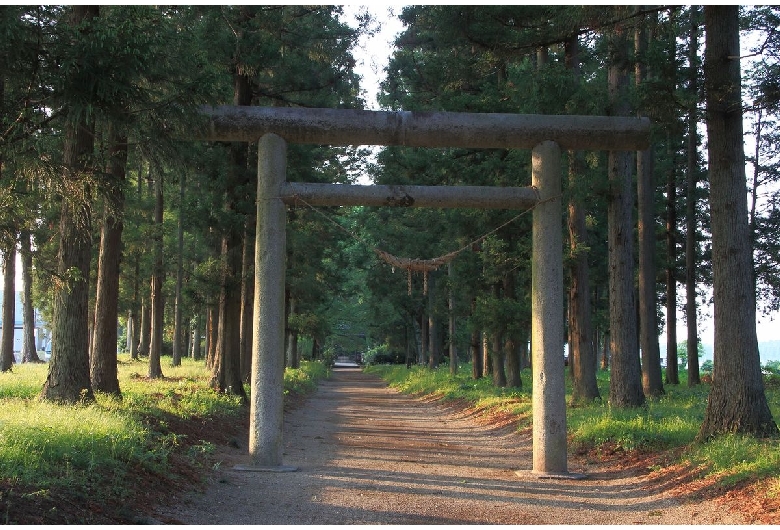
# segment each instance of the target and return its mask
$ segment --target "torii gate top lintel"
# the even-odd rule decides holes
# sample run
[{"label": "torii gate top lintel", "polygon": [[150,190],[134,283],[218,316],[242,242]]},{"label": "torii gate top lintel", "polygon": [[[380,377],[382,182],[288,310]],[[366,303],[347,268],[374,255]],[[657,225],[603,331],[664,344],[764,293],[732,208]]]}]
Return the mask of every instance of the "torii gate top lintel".
[{"label": "torii gate top lintel", "polygon": [[210,120],[208,128],[202,134],[202,140],[257,142],[264,134],[273,133],[292,143],[332,145],[373,145],[425,147],[498,148],[518,148],[531,149],[544,141],[556,141],[562,149],[630,151],[645,150],[649,145],[650,122],[648,118],[638,117],[548,115],[532,115],[501,113],[420,112],[404,111],[380,111],[345,109],[261,107],[252,106],[204,107],[203,111]]}]

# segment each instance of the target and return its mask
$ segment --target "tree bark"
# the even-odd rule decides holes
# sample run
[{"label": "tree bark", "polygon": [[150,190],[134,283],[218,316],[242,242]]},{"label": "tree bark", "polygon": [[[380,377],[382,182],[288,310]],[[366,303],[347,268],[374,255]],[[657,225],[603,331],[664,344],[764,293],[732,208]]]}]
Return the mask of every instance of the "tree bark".
[{"label": "tree bark", "polygon": [[[59,283],[56,287],[53,301],[52,350],[47,378],[42,389],[41,398],[46,400],[65,403],[94,402],[94,394],[91,386],[88,349],[89,341],[89,286],[91,250],[91,187],[86,174],[89,168],[94,146],[94,124],[83,112],[77,120],[70,121],[65,130],[63,164],[65,171],[62,181],[64,185],[60,218],[60,244],[57,259],[57,274]],[[78,29],[83,23],[99,16],[99,6],[73,6],[69,24]],[[90,38],[85,32],[79,37],[85,39]]]},{"label": "tree bark", "polygon": [[423,364],[424,365],[428,363],[428,354],[429,330],[427,313],[424,308],[421,312],[420,320],[421,328],[421,343],[419,364]]},{"label": "tree bark", "polygon": [[[639,225],[639,302],[640,346],[642,361],[642,385],[645,396],[656,397],[664,394],[660,360],[660,348],[658,338],[658,326],[656,308],[655,213],[654,152],[651,146],[646,150],[637,152],[637,190]],[[635,30],[635,53],[637,57],[635,65],[635,82],[638,88],[647,77],[645,57],[647,50],[647,33],[643,22]]]},{"label": "tree bark", "polygon": [[[696,104],[699,98],[693,97],[688,113],[686,188],[687,200],[686,211],[686,301],[687,343],[687,371],[689,387],[700,384],[699,362],[698,355],[698,335],[696,289],[697,247],[696,235],[697,225],[696,221],[697,209],[697,181],[696,174],[698,157]],[[690,62],[689,89],[694,97],[697,93],[698,51],[698,31],[699,21],[696,15],[699,9],[695,6],[690,6],[690,13],[689,64]]]},{"label": "tree bark", "polygon": [[[637,310],[634,279],[633,239],[634,235],[632,214],[634,203],[633,184],[631,168],[632,157],[629,151],[609,151],[609,168],[610,194],[608,207],[609,255],[609,284],[610,348],[612,355],[610,383],[610,402],[615,408],[639,407],[646,401],[642,391],[641,372],[637,339]],[[609,84],[610,98],[614,114],[628,115],[627,88],[627,54],[628,48],[626,36],[621,29],[617,29],[611,39],[611,56],[609,70]]]},{"label": "tree bark", "polygon": [[4,286],[2,316],[2,334],[0,337],[0,371],[5,372],[11,370],[15,362],[14,351],[15,313],[15,302],[16,294],[15,283],[16,269],[15,265],[16,261],[16,243],[14,240],[8,247],[3,254],[4,268]]},{"label": "tree bark", "polygon": [[299,368],[299,363],[297,347],[297,332],[289,326],[289,319],[296,314],[296,300],[291,294],[288,298],[286,306],[286,319],[287,323],[286,328],[286,365],[290,368]]},{"label": "tree bark", "polygon": [[125,170],[127,159],[127,139],[116,132],[115,128],[111,127],[109,134],[111,149],[108,172],[111,179],[107,186],[104,208],[104,220],[101,232],[97,277],[95,309],[95,325],[90,358],[90,377],[94,390],[116,395],[121,395],[117,367],[117,334],[121,240],[123,230],[124,190]]},{"label": "tree bark", "polygon": [[164,269],[163,264],[163,176],[159,170],[154,181],[155,195],[154,223],[156,229],[153,245],[154,260],[152,276],[150,281],[151,305],[150,321],[151,325],[148,373],[149,379],[162,378],[161,358],[163,342],[164,312],[164,303],[162,289]]},{"label": "tree bark", "polygon": [[22,272],[23,292],[23,343],[21,356],[22,362],[33,363],[37,363],[42,362],[37,353],[37,348],[35,338],[35,312],[32,297],[32,248],[31,233],[27,230],[22,230],[20,238],[20,248]]},{"label": "tree bark", "polygon": [[[494,386],[502,388],[507,386],[507,379],[504,365],[505,361],[505,357],[503,347],[503,335],[498,329],[498,324],[491,335],[491,340],[490,357],[491,361],[492,375]],[[493,285],[493,295],[497,300],[501,295],[501,286],[498,282]]]},{"label": "tree bark", "polygon": [[150,313],[147,301],[145,300],[141,302],[140,326],[137,353],[138,357],[147,357],[149,354],[149,349],[151,328]]},{"label": "tree bark", "polygon": [[[233,221],[223,230],[221,251],[224,262],[221,283],[219,307],[219,330],[216,354],[215,374],[219,391],[239,395],[244,403],[248,403],[248,398],[244,390],[241,369],[241,318],[243,250],[243,238],[247,212],[241,212],[239,203],[243,200],[241,194],[251,179],[247,170],[248,146],[242,143],[232,143],[231,148],[231,160],[224,200],[224,208],[229,216],[245,215],[238,229],[237,222]],[[252,95],[250,79],[240,71],[240,57],[235,57],[234,84],[234,106],[247,106],[251,103]],[[251,11],[245,11],[245,22],[254,16]]]},{"label": "tree bark", "polygon": [[674,159],[674,154],[671,147],[671,139],[667,137],[668,153],[672,161],[667,175],[666,210],[666,234],[667,254],[666,277],[666,293],[667,339],[666,352],[667,356],[665,376],[665,383],[675,385],[679,384],[677,348],[677,292],[676,269],[677,252],[676,237],[677,210],[676,206],[677,194],[676,173]]},{"label": "tree bark", "polygon": [[[572,403],[593,401],[600,398],[596,377],[596,351],[593,345],[593,333],[591,317],[592,308],[591,303],[587,243],[586,210],[583,204],[578,177],[583,167],[583,153],[569,150],[568,180],[569,178],[568,228],[570,256],[568,301],[569,360],[572,377]],[[576,36],[565,41],[565,63],[576,85],[581,82],[578,40]]]},{"label": "tree bark", "polygon": [[[522,388],[520,356],[518,346],[519,338],[516,329],[507,330],[505,338],[504,351],[506,371],[507,386],[515,388]],[[513,273],[509,273],[504,276],[503,283],[503,287],[504,297],[510,299],[516,299],[515,290],[516,279]]]},{"label": "tree bark", "polygon": [[183,279],[184,245],[184,208],[185,186],[185,173],[181,170],[179,181],[179,217],[177,231],[177,269],[176,273],[174,321],[174,331],[172,355],[172,366],[180,366],[183,351],[182,340],[184,336],[183,323],[183,297],[182,293]]},{"label": "tree bark", "polygon": [[748,228],[742,116],[739,32],[739,6],[705,6],[705,82],[712,235],[712,253],[714,308],[714,361],[713,382],[698,439],[704,440],[721,433],[746,433],[758,435],[774,435],[779,432],[767,403],[761,371],[756,331],[756,313],[751,250]]},{"label": "tree bark", "polygon": [[429,344],[428,349],[429,353],[428,364],[429,368],[434,369],[438,367],[441,356],[441,349],[439,341],[439,329],[438,331],[439,322],[436,314],[435,303],[435,277],[432,273],[428,273],[428,293],[427,297],[428,307],[428,338]]},{"label": "tree bark", "polygon": [[449,351],[449,367],[451,375],[456,375],[458,370],[458,363],[456,346],[455,341],[455,318],[454,307],[455,303],[454,299],[454,295],[452,287],[454,279],[453,272],[452,263],[450,262],[447,269],[448,277],[448,329]]},{"label": "tree bark", "polygon": [[244,228],[243,243],[241,297],[240,354],[240,371],[242,381],[249,382],[251,374],[251,352],[253,325],[252,321],[254,294],[254,234],[252,228],[256,223],[255,216],[249,215]]},{"label": "tree bark", "polygon": [[[476,380],[483,377],[483,363],[480,337],[480,333],[476,326],[472,328],[470,336],[470,354],[472,365],[472,379]],[[472,298],[471,309],[472,307],[472,315],[476,308],[476,298]]]},{"label": "tree bark", "polygon": [[202,313],[199,309],[195,317],[195,322],[193,331],[192,346],[192,359],[197,361],[203,358],[201,341],[202,329]]}]

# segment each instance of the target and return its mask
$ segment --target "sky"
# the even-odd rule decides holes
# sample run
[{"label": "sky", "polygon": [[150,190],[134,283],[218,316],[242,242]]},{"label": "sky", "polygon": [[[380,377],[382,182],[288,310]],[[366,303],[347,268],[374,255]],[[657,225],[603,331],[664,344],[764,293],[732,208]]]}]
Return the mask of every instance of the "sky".
[{"label": "sky", "polygon": [[[403,6],[399,4],[377,4],[370,6],[345,6],[345,12],[349,17],[351,13],[366,9],[373,14],[381,26],[381,30],[372,37],[364,37],[355,53],[357,61],[356,70],[361,77],[369,109],[375,110],[379,109],[375,96],[379,89],[379,84],[384,75],[383,70],[392,51],[395,36],[403,30],[403,26],[396,16]],[[766,342],[780,339],[780,315],[763,316],[759,314],[757,320],[757,333],[759,342]],[[699,318],[699,336],[703,344],[712,345],[714,341],[714,332],[712,316],[713,308],[710,306],[702,308],[702,314]],[[687,338],[687,328],[682,309],[677,310],[677,332],[678,342]],[[684,285],[679,285],[678,302],[683,305],[685,301]],[[665,344],[665,333],[660,336],[661,344]]]}]

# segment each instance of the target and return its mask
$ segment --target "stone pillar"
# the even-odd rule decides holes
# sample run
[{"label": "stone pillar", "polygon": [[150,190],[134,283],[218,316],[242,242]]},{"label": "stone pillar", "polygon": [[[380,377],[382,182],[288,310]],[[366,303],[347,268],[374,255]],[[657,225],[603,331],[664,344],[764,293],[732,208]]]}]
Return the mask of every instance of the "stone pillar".
[{"label": "stone pillar", "polygon": [[255,289],[252,349],[251,398],[249,440],[250,466],[236,466],[237,469],[253,471],[293,471],[297,468],[282,465],[284,346],[284,311],[286,236],[286,215],[285,206],[280,198],[280,191],[286,180],[286,143],[281,137],[270,133],[261,137],[258,148],[257,223],[255,257]]},{"label": "stone pillar", "polygon": [[564,356],[564,326],[563,291],[561,185],[561,151],[558,143],[547,141],[536,146],[532,152],[532,185],[537,188],[540,202],[533,212],[532,309],[533,474],[546,477],[567,476],[567,446]]}]

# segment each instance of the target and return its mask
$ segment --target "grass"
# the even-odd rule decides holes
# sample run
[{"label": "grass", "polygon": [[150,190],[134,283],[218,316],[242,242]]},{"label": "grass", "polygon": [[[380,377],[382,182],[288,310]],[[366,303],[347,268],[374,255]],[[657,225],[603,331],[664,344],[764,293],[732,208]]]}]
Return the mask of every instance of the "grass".
[{"label": "grass", "polygon": [[[598,372],[598,386],[603,400],[575,407],[567,407],[568,442],[577,448],[594,449],[609,445],[610,450],[659,452],[673,450],[679,451],[681,462],[701,470],[702,474],[716,477],[720,485],[729,486],[748,480],[780,476],[780,439],[758,439],[748,436],[726,435],[704,443],[694,442],[703,420],[710,385],[687,388],[685,374],[681,374],[681,385],[665,385],[665,396],[648,401],[643,408],[623,410],[611,408],[608,403],[609,389],[609,372]],[[424,367],[386,366],[369,366],[369,371],[382,377],[392,386],[403,392],[437,396],[446,400],[464,400],[476,408],[513,413],[518,417],[518,429],[530,427],[531,404],[530,369],[522,373],[523,389],[497,389],[487,377],[477,381],[470,379],[470,365],[462,366],[455,377],[451,377],[446,366],[432,371]],[[780,385],[767,384],[767,397],[775,420],[780,422]],[[769,485],[768,494],[780,495],[780,478],[774,478]],[[567,371],[567,403],[571,396],[571,381]]]},{"label": "grass", "polygon": [[[195,439],[183,444],[183,435],[171,426],[181,420],[227,418],[239,418],[249,412],[237,398],[215,392],[209,388],[209,374],[203,363],[184,359],[180,367],[163,366],[164,379],[148,380],[139,374],[146,373],[146,362],[121,358],[118,366],[122,399],[98,393],[94,404],[70,406],[52,404],[37,399],[48,371],[45,364],[15,365],[12,372],[0,373],[0,500],[4,500],[2,487],[45,493],[50,488],[66,489],[79,495],[103,498],[114,496],[120,499],[132,486],[132,476],[144,472],[166,475],[170,472],[170,456],[177,451],[186,451],[187,458],[196,460],[213,451],[213,444]],[[301,369],[286,371],[284,380],[285,394],[305,393],[315,388],[317,380],[327,376],[327,369],[320,363],[304,362]]]}]

